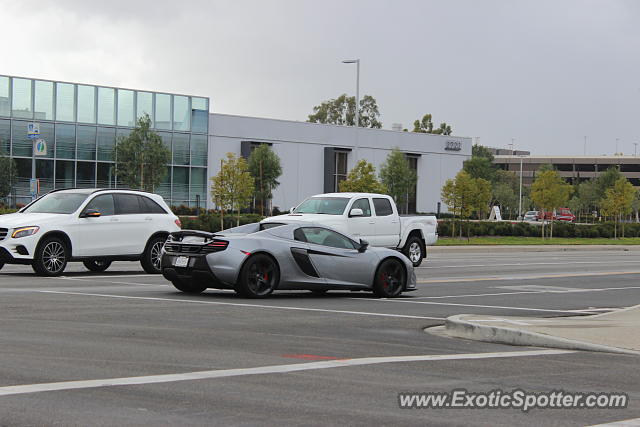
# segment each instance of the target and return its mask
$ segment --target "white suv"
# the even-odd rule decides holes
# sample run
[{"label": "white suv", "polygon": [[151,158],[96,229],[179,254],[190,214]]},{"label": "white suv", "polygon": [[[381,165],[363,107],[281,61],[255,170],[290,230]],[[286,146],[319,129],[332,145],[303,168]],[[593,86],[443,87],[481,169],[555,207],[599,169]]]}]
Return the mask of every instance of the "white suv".
[{"label": "white suv", "polygon": [[139,191],[107,189],[68,189],[53,191],[39,198],[15,213],[0,216],[0,269],[6,264],[31,264],[36,274],[44,276],[56,276],[62,274],[68,261],[81,261],[90,271],[105,271],[113,261],[140,261],[146,273],[160,273],[160,260],[161,250],[169,233],[180,230],[180,221],[171,211],[160,196]]}]

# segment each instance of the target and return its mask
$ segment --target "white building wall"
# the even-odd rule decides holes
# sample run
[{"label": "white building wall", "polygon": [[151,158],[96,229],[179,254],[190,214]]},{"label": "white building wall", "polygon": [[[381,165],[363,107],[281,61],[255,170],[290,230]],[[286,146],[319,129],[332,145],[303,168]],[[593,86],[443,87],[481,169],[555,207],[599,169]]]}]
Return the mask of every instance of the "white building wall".
[{"label": "white building wall", "polygon": [[[209,157],[209,178],[219,172],[221,159],[229,152],[240,155],[242,141],[266,142],[272,144],[272,149],[280,157],[283,173],[279,180],[281,185],[274,191],[273,205],[285,210],[296,205],[307,197],[324,192],[324,147],[348,148],[352,150],[348,156],[348,170],[353,167],[358,159],[364,159],[372,163],[378,172],[392,148],[398,147],[401,151],[421,155],[418,161],[417,212],[435,212],[440,198],[440,189],[446,180],[455,176],[462,167],[462,163],[471,156],[471,138],[425,134],[319,124],[218,114],[210,114]],[[461,151],[445,151],[447,141],[461,142]],[[207,207],[212,208],[213,204],[209,194]],[[441,208],[443,212],[447,209],[443,204]]]}]

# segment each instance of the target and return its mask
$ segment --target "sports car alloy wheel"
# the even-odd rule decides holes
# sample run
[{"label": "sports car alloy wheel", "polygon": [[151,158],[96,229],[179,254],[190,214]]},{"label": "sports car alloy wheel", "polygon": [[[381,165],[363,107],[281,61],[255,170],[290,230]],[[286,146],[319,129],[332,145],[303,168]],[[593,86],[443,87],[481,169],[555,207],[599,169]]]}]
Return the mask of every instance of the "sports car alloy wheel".
[{"label": "sports car alloy wheel", "polygon": [[274,260],[268,256],[263,254],[259,254],[253,256],[246,261],[242,269],[238,283],[236,287],[236,291],[243,296],[251,298],[258,298],[265,297],[272,293],[277,286],[279,281],[279,270]]},{"label": "sports car alloy wheel", "polygon": [[400,261],[396,259],[391,258],[384,261],[380,266],[377,271],[373,290],[375,295],[381,297],[394,297],[400,295],[404,289],[406,282],[406,273],[404,267]]}]

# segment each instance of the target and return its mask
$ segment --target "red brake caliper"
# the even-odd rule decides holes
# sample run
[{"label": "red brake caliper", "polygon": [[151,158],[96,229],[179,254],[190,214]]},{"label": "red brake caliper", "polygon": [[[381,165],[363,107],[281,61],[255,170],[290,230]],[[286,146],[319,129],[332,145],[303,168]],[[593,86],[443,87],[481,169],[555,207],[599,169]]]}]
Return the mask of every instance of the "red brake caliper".
[{"label": "red brake caliper", "polygon": [[380,278],[383,283],[384,288],[386,288],[388,287],[387,274],[384,272],[383,272],[380,277]]}]

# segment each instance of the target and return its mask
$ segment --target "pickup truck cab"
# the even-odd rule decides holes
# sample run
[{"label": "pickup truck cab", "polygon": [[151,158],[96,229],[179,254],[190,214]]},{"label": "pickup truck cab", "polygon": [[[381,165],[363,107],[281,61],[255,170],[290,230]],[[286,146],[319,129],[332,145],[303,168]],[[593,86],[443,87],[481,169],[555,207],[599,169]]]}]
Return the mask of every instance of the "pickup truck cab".
[{"label": "pickup truck cab", "polygon": [[576,216],[571,212],[569,208],[559,208],[552,212],[546,212],[540,211],[538,214],[538,221],[546,220],[557,221],[571,222],[575,222]]},{"label": "pickup truck cab", "polygon": [[409,259],[416,268],[426,256],[426,246],[435,244],[437,240],[437,219],[433,216],[400,216],[393,198],[387,195],[367,193],[328,193],[313,196],[308,198],[291,210],[289,214],[266,218],[262,223],[275,223],[279,220],[312,222],[328,226],[344,234],[367,241],[371,246],[392,248],[402,251]]}]

